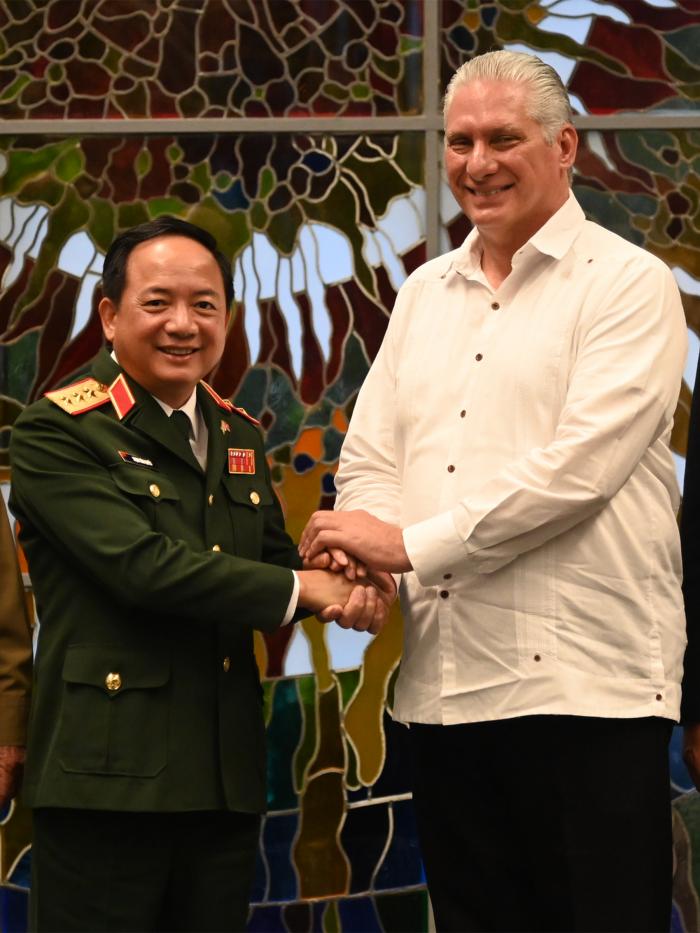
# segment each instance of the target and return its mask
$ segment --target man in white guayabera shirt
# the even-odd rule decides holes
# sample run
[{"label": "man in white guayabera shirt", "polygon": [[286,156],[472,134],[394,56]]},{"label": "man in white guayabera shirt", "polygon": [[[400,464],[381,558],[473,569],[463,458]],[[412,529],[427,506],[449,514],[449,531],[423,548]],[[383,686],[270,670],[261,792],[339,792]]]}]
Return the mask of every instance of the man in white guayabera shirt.
[{"label": "man in white guayabera shirt", "polygon": [[439,930],[667,931],[672,866],[667,744],[678,713],[685,634],[676,515],[678,491],[668,442],[686,353],[687,334],[677,286],[660,260],[586,219],[568,184],[578,145],[566,91],[554,71],[532,55],[493,51],[469,61],[454,75],[445,96],[445,164],[452,192],[475,227],[461,247],[416,269],[400,291],[383,344],[359,396],[339,465],[337,511],[315,513],[299,545],[305,557],[331,547],[398,575],[406,638],[393,715],[410,726],[415,804],[428,884]]}]

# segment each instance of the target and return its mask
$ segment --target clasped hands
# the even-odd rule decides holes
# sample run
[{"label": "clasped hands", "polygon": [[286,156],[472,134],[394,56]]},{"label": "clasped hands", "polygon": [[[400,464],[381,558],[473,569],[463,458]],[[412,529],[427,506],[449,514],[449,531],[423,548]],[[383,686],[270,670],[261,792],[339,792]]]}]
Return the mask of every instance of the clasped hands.
[{"label": "clasped hands", "polygon": [[[411,569],[400,528],[382,521],[362,510],[343,512],[318,511],[312,515],[302,535],[299,546],[305,569],[300,574],[301,589],[299,603],[314,610],[321,622],[336,621],[341,627],[378,633],[387,621],[389,609],[396,596],[396,587],[391,572],[400,573]],[[308,590],[307,584],[315,589],[313,593]],[[311,579],[310,574],[322,575]]]}]

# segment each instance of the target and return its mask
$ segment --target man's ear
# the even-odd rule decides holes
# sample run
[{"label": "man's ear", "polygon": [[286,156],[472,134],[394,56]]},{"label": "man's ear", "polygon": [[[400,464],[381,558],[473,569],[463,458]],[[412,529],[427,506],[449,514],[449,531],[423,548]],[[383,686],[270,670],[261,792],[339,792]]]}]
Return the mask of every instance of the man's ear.
[{"label": "man's ear", "polygon": [[575,161],[578,145],[578,137],[577,132],[573,125],[566,123],[561,129],[559,135],[559,141],[561,156],[561,164],[567,171],[571,169]]},{"label": "man's ear", "polygon": [[117,312],[117,307],[111,299],[103,297],[99,303],[98,310],[101,320],[103,332],[106,340],[112,344],[115,330],[114,322]]}]

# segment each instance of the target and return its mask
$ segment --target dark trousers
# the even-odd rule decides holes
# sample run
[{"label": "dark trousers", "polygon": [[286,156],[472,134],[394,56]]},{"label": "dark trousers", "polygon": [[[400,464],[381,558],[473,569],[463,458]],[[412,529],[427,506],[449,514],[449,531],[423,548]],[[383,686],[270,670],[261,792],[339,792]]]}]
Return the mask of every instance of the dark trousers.
[{"label": "dark trousers", "polygon": [[414,779],[414,800],[421,846],[437,931],[583,931],[656,932],[669,930],[671,907],[672,851],[668,748],[673,723],[662,718],[606,719],[567,716],[534,716],[493,722],[449,726],[412,724],[410,731]]},{"label": "dark trousers", "polygon": [[34,841],[32,855],[32,888],[30,898],[30,928],[35,931],[101,931],[239,931],[245,928],[261,819],[258,815],[226,812],[133,813],[43,808],[34,811]]}]

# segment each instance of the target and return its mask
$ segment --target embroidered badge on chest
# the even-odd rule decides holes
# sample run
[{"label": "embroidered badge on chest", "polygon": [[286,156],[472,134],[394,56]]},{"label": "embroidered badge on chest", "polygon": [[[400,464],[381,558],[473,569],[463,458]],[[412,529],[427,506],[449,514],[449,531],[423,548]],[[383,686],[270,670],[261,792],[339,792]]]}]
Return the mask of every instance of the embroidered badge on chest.
[{"label": "embroidered badge on chest", "polygon": [[141,467],[152,469],[154,468],[154,463],[149,459],[132,455],[126,451],[120,450],[118,452],[123,461]]},{"label": "embroidered badge on chest", "polygon": [[255,474],[255,451],[251,449],[228,448],[228,469],[230,474]]}]

